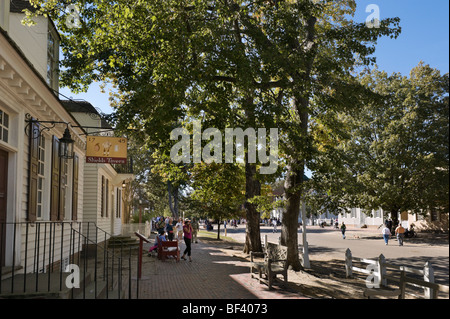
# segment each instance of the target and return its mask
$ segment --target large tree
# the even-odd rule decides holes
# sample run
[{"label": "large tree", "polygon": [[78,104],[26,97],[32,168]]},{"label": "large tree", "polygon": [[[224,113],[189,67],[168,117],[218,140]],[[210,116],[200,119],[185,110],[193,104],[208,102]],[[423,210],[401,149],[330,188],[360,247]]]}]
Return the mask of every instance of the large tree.
[{"label": "large tree", "polygon": [[191,198],[199,202],[205,215],[213,219],[218,220],[217,239],[220,239],[220,221],[241,217],[242,212],[242,204],[245,200],[244,194],[245,178],[244,171],[241,166],[233,164],[221,164],[213,163],[207,164],[203,163],[195,166],[192,170],[192,182],[191,186],[193,190]]},{"label": "large tree", "polygon": [[361,79],[362,83],[383,98],[366,105],[360,105],[360,109],[351,116],[346,116],[345,121],[351,132],[351,139],[343,145],[349,157],[347,164],[348,171],[354,185],[355,198],[360,207],[371,209],[381,208],[391,215],[393,219],[398,219],[398,214],[407,211],[424,214],[431,210],[439,210],[448,213],[449,205],[448,193],[449,185],[449,106],[448,102],[449,86],[449,74],[441,75],[439,71],[421,63],[412,69],[408,77],[397,73],[389,75],[385,72],[375,69],[362,75]]},{"label": "large tree", "polygon": [[[355,12],[356,4],[354,0],[336,1],[312,1],[308,0],[264,1],[223,0],[217,1],[156,0],[152,1],[106,0],[76,1],[81,22],[79,29],[67,22],[69,14],[63,4],[52,1],[32,0],[56,20],[61,31],[64,56],[62,82],[74,89],[82,89],[94,80],[114,82],[118,86],[120,102],[116,111],[121,127],[131,126],[142,130],[149,145],[157,148],[166,143],[171,130],[188,116],[205,115],[208,119],[217,118],[225,119],[225,127],[278,127],[282,137],[281,150],[286,162],[286,184],[287,207],[283,217],[282,242],[288,246],[289,263],[297,270],[300,266],[297,244],[297,223],[304,171],[314,152],[313,137],[308,130],[310,118],[316,118],[333,129],[327,117],[338,109],[347,109],[351,102],[360,98],[361,88],[351,73],[357,65],[366,65],[373,62],[374,44],[381,35],[398,35],[398,19],[382,20],[379,28],[369,28],[363,23],[354,23],[349,17]],[[251,199],[260,194],[261,184],[257,171],[258,163],[251,163],[245,153],[247,230],[246,250],[260,251],[259,214]]]}]

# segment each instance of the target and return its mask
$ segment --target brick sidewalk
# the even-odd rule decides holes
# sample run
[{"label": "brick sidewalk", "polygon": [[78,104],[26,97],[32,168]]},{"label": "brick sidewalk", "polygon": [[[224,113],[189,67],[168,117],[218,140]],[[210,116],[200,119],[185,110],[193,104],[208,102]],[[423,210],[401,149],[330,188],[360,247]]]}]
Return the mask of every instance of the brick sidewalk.
[{"label": "brick sidewalk", "polygon": [[[269,291],[267,286],[250,277],[249,268],[249,263],[237,257],[230,256],[212,245],[200,242],[192,245],[192,262],[181,260],[177,263],[174,259],[169,259],[163,262],[154,257],[147,256],[149,244],[144,245],[142,275],[139,284],[139,299],[145,299],[270,299],[308,299],[296,292],[287,291],[275,285],[273,290]],[[183,242],[181,248],[181,254],[185,247]]]}]

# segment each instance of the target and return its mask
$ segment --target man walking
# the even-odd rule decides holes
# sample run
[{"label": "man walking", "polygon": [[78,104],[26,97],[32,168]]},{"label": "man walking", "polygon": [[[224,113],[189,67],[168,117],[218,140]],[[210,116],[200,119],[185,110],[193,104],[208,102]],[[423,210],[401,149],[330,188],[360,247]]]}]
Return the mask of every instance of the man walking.
[{"label": "man walking", "polygon": [[344,222],[343,221],[341,226],[342,227],[340,227],[343,238],[344,239],[346,238],[345,234],[346,230],[346,226]]},{"label": "man walking", "polygon": [[397,237],[397,241],[398,239],[399,246],[403,246],[403,243],[405,230],[402,226],[401,223],[401,221],[395,230],[395,234]]}]

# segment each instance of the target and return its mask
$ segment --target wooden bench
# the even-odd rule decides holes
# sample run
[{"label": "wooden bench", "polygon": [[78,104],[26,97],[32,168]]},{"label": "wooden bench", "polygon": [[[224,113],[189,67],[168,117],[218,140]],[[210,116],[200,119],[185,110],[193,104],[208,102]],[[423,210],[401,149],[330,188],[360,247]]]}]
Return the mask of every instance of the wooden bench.
[{"label": "wooden bench", "polygon": [[[277,275],[282,275],[284,280],[284,284],[287,284],[287,280],[288,276],[287,247],[285,246],[279,245],[272,243],[266,243],[263,253],[254,252],[250,252],[250,260],[251,258],[250,268],[251,278],[257,278],[260,282],[268,285],[269,289],[272,289],[272,285]],[[253,258],[258,257],[264,259],[260,261],[257,261]],[[258,273],[258,277],[255,276],[255,269]]]},{"label": "wooden bench", "polygon": [[158,259],[165,261],[165,260],[168,256],[172,256],[175,257],[177,262],[181,261],[180,260],[180,250],[178,246],[178,242],[176,241],[159,241],[158,244]]},{"label": "wooden bench", "polygon": [[363,295],[365,297],[368,299],[375,297],[396,297],[399,299],[405,299],[406,287],[407,284],[432,289],[432,294],[430,295],[430,299],[438,299],[438,295],[439,291],[448,293],[449,291],[448,286],[446,286],[417,279],[406,276],[404,269],[401,273],[399,282],[398,289],[394,289],[390,290],[383,288],[369,288],[364,290]]}]

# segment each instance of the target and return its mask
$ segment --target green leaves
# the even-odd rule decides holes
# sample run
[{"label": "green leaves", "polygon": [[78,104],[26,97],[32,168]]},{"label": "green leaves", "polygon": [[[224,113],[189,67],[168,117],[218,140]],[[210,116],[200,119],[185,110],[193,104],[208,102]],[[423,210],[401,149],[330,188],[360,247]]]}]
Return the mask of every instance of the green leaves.
[{"label": "green leaves", "polygon": [[440,72],[420,63],[411,73],[409,78],[394,74],[390,76],[383,72],[375,70],[362,77],[364,83],[381,97],[366,105],[361,105],[361,111],[355,116],[346,116],[346,121],[352,129],[353,135],[347,146],[346,151],[353,160],[352,169],[355,176],[359,194],[370,194],[365,197],[355,194],[360,197],[359,206],[373,209],[381,207],[391,212],[401,212],[410,210],[418,212],[425,209],[442,209],[448,212],[448,182],[443,182],[448,176],[448,122],[444,123],[448,117],[448,99],[444,98],[448,95],[448,89],[445,85],[448,75],[441,76]]},{"label": "green leaves", "polygon": [[229,219],[239,217],[241,213],[241,206],[245,199],[245,175],[242,167],[234,164],[214,164],[216,163],[206,164],[194,164],[191,171],[193,180],[191,186],[193,190],[191,198],[199,202],[201,207],[204,207],[203,213],[206,215],[216,219]]},{"label": "green leaves", "polygon": [[[91,0],[75,1],[79,8],[81,28],[70,28],[66,23],[67,14],[64,2],[36,0],[44,12],[49,14],[62,32],[62,46],[65,54],[62,64],[62,83],[75,90],[84,90],[93,81],[110,81],[119,92],[114,97],[116,127],[126,131],[131,128],[133,137],[145,143],[155,157],[153,167],[165,180],[190,182],[193,167],[173,165],[168,156],[170,131],[192,118],[201,117],[207,125],[221,129],[226,127],[279,128],[282,141],[280,147],[282,162],[295,159],[290,167],[297,170],[306,163],[312,168],[324,169],[318,173],[330,176],[341,172],[326,171],[333,167],[324,161],[328,156],[338,163],[348,156],[339,146],[353,133],[361,132],[372,138],[365,130],[381,125],[378,119],[366,117],[369,124],[357,126],[341,114],[350,111],[357,113],[356,104],[366,105],[370,97],[369,90],[355,80],[354,70],[359,66],[366,66],[374,62],[374,47],[379,37],[389,35],[397,36],[400,31],[398,18],[384,19],[378,29],[355,23],[349,19],[357,6],[354,0],[313,2],[308,0],[290,1],[265,1],[157,0],[147,1],[115,0]],[[390,153],[375,141],[362,153],[355,153],[354,161],[373,153]],[[220,186],[203,178],[201,186],[219,195]],[[348,150],[357,150],[364,145],[359,141],[346,144]],[[238,174],[228,168],[215,167],[215,172],[220,170],[237,178]],[[218,180],[228,187],[236,182],[219,175]],[[382,116],[397,116],[389,109],[385,109]],[[349,173],[342,168],[343,175],[354,178],[355,172]],[[426,78],[428,74],[417,72],[414,77]],[[369,79],[365,79],[368,87],[376,85]],[[405,96],[405,101],[415,100],[414,96]],[[384,94],[387,101],[396,97]],[[409,121],[415,120],[412,112]]]}]

